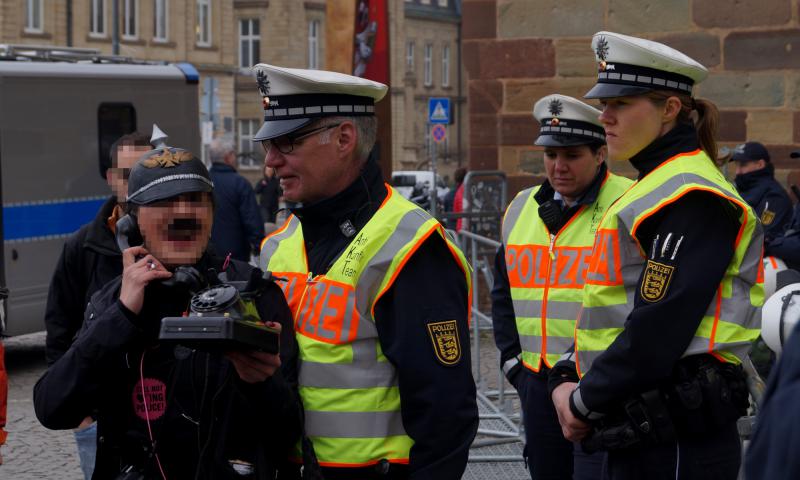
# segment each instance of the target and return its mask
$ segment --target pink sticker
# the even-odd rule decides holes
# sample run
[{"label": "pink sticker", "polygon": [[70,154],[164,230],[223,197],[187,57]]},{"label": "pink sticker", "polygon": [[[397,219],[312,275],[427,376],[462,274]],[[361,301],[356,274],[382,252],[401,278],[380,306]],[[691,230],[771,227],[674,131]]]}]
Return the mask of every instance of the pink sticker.
[{"label": "pink sticker", "polygon": [[155,420],[159,418],[163,415],[166,408],[166,384],[160,380],[151,378],[146,378],[137,382],[132,393],[132,402],[134,410],[137,416],[143,420]]}]

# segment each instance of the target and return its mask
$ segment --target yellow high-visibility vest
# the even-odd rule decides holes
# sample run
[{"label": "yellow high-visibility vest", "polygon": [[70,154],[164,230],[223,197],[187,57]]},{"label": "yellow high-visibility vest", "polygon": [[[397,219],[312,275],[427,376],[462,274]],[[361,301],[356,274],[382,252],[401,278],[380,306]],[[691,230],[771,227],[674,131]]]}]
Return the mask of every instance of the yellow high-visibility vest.
[{"label": "yellow high-visibility vest", "polygon": [[371,465],[385,459],[393,463],[407,463],[413,442],[404,429],[401,416],[401,401],[396,369],[382,353],[374,316],[374,307],[383,294],[389,289],[407,261],[430,235],[442,235],[470,286],[470,269],[461,251],[452,243],[436,220],[387,185],[388,194],[383,204],[344,250],[326,273],[312,277],[308,269],[301,224],[294,216],[262,243],[260,266],[278,277],[294,317],[295,331],[300,351],[299,391],[305,410],[305,428],[321,465],[351,467]]},{"label": "yellow high-visibility vest", "polygon": [[597,226],[608,208],[633,182],[628,179],[607,172],[594,203],[582,206],[556,234],[550,233],[538,213],[539,204],[534,197],[541,187],[534,187],[520,192],[507,208],[503,223],[503,243],[510,290],[522,352],[521,357],[524,366],[536,372],[540,370],[542,361],[550,369],[573,343],[575,324],[581,305],[585,273],[588,267]]},{"label": "yellow high-visibility vest", "polygon": [[[752,209],[738,194],[704,152],[698,150],[674,156],[641,179],[611,206],[599,226],[583,293],[583,307],[577,323],[575,336],[578,372],[581,376],[591,369],[593,361],[605,351],[624,328],[624,324],[634,305],[634,298],[643,270],[647,269],[641,292],[642,298],[656,301],[667,291],[672,266],[647,261],[648,247],[637,243],[636,232],[642,222],[684,195],[694,191],[706,191],[729,201],[738,210],[740,228],[735,243],[735,252],[692,340],[684,352],[683,357],[705,353],[713,354],[720,361],[739,363],[749,350],[751,342],[760,334],[761,306],[764,302],[762,255],[763,230]],[[681,239],[671,239],[676,245]]]}]

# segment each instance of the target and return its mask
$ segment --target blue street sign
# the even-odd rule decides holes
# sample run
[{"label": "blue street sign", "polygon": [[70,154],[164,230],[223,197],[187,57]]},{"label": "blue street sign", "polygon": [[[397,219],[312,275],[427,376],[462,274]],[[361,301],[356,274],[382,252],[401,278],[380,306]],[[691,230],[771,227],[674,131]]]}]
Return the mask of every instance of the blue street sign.
[{"label": "blue street sign", "polygon": [[436,143],[441,143],[445,140],[447,132],[446,127],[441,124],[434,124],[431,131],[433,138]]},{"label": "blue street sign", "polygon": [[450,104],[450,99],[443,97],[430,97],[428,104],[428,122],[432,124],[449,124],[451,115]]}]

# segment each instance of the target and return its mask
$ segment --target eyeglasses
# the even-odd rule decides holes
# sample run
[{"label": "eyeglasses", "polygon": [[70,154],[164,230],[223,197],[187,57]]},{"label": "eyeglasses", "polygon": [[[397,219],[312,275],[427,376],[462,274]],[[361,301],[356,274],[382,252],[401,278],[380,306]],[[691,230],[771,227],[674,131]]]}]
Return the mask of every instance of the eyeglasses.
[{"label": "eyeglasses", "polygon": [[285,154],[292,153],[295,143],[318,133],[340,126],[341,122],[323,126],[302,132],[291,133],[272,139],[262,141],[263,148],[268,152],[271,146],[274,146],[280,153]]}]

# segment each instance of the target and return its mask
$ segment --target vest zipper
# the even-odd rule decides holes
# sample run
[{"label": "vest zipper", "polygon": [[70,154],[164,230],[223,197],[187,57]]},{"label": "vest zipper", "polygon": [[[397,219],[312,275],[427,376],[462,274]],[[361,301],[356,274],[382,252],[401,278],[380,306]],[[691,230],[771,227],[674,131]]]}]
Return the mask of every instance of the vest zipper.
[{"label": "vest zipper", "polygon": [[545,286],[542,300],[541,323],[542,340],[541,347],[539,368],[536,372],[541,371],[543,365],[547,365],[545,361],[547,343],[546,324],[548,295],[550,283],[550,277],[553,260],[555,259],[554,250],[554,246],[558,233],[554,234],[550,233],[550,242],[548,250],[548,256],[545,280]]},{"label": "vest zipper", "polygon": [[294,325],[296,332],[298,327],[298,321],[300,317],[304,305],[304,301],[308,291],[310,285],[317,282],[316,278],[319,278],[321,275],[314,277],[311,272],[309,272],[304,286],[303,287],[303,291],[298,302],[297,310],[294,314]]},{"label": "vest zipper", "polygon": [[547,338],[546,326],[547,322],[547,307],[552,265],[555,259],[554,248],[557,238],[561,232],[565,231],[572,221],[584,212],[586,206],[581,206],[565,224],[561,227],[559,231],[553,234],[548,231],[550,235],[550,243],[548,253],[549,258],[547,264],[544,293],[543,294],[541,317],[542,341],[540,356],[540,371],[541,369],[541,364],[550,367],[545,360],[546,356]]}]

